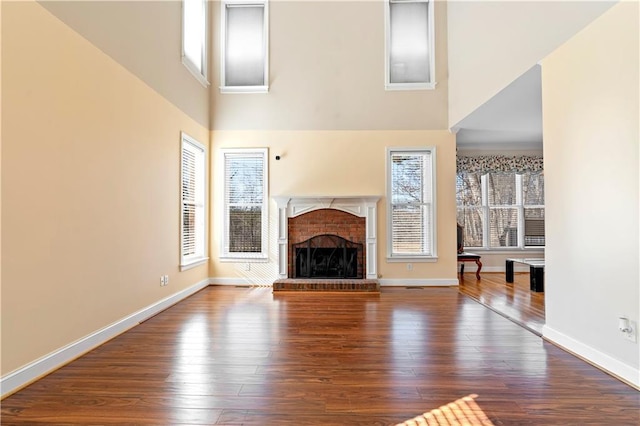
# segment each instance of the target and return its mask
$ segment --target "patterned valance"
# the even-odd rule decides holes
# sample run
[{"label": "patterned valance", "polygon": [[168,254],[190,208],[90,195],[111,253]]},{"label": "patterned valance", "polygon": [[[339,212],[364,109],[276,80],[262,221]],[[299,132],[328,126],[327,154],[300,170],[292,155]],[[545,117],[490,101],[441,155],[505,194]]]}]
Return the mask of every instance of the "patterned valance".
[{"label": "patterned valance", "polygon": [[478,173],[484,174],[491,172],[514,172],[518,173],[533,172],[543,172],[543,156],[513,156],[513,157],[498,155],[493,156],[483,156],[471,157],[457,156],[457,172]]}]

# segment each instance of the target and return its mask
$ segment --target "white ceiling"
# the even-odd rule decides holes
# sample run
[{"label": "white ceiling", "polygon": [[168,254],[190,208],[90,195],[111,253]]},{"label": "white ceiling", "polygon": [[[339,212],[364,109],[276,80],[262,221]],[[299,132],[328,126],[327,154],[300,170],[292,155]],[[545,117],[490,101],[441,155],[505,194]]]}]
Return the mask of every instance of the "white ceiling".
[{"label": "white ceiling", "polygon": [[535,65],[521,76],[457,124],[453,129],[458,131],[456,136],[458,148],[483,150],[510,149],[542,150],[542,110],[541,87],[541,70],[539,65]]}]

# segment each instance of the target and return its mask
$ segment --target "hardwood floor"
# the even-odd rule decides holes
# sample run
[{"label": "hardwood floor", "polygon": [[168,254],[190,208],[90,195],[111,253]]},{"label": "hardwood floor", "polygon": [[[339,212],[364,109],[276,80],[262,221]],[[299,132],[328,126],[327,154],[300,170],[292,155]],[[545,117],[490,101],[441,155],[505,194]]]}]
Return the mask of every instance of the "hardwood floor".
[{"label": "hardwood floor", "polygon": [[455,288],[412,289],[383,287],[380,294],[352,293],[272,293],[270,288],[209,287],[2,401],[2,424],[104,424],[347,425],[440,424],[547,425],[551,424],[636,425],[640,424],[640,393],[465,296]]},{"label": "hardwood floor", "polygon": [[504,272],[498,273],[482,273],[481,280],[477,280],[474,272],[470,271],[461,276],[459,288],[460,292],[474,299],[495,311],[537,334],[542,336],[542,328],[545,323],[545,302],[544,293],[532,292],[530,288],[529,273],[514,273],[514,283],[506,283]]}]

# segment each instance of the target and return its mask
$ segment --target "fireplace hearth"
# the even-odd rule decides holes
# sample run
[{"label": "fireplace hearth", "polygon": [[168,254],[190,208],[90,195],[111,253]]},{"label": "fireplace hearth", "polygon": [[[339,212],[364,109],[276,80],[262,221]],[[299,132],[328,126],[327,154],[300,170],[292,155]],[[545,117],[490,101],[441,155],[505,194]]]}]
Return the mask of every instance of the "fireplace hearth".
[{"label": "fireplace hearth", "polygon": [[344,278],[363,279],[363,244],[350,241],[337,235],[323,234],[312,237],[305,241],[292,245],[294,259],[293,278]]}]

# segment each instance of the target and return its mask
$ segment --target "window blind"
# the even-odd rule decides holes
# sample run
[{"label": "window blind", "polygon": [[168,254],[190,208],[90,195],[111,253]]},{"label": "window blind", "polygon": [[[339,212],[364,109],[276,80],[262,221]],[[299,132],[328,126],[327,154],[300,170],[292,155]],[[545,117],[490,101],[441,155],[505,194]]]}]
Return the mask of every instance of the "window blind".
[{"label": "window blind", "polygon": [[431,153],[426,151],[413,153],[409,152],[397,152],[391,154],[391,223],[392,255],[433,255],[432,188]]},{"label": "window blind", "polygon": [[183,256],[189,256],[195,254],[196,243],[195,220],[196,201],[195,196],[196,192],[195,171],[195,154],[188,149],[183,150],[182,165],[182,170],[183,176],[182,180],[183,220],[182,251]]},{"label": "window blind", "polygon": [[393,1],[389,2],[389,77],[390,83],[426,83],[431,81],[430,68],[429,28],[428,5],[426,1]]},{"label": "window blind", "polygon": [[524,207],[524,242],[525,246],[545,246],[545,236],[544,181],[543,175],[539,173],[523,173],[522,178],[523,201]]},{"label": "window blind", "polygon": [[224,86],[266,86],[265,78],[266,62],[266,50],[264,22],[265,18],[265,4],[227,4],[225,8],[226,14],[225,53],[224,59],[225,75]]},{"label": "window blind", "polygon": [[263,238],[265,199],[264,189],[265,185],[265,159],[263,153],[225,153],[225,184],[226,232],[227,238],[225,250],[228,253],[261,253],[263,249]]},{"label": "window blind", "polygon": [[181,168],[182,191],[181,196],[182,203],[181,214],[182,218],[181,235],[181,263],[185,264],[191,260],[205,257],[205,162],[204,147],[183,133],[182,145]]},{"label": "window blind", "polygon": [[456,183],[457,219],[457,223],[463,227],[464,242],[464,246],[469,247],[483,247],[485,215],[484,217],[483,204],[482,179],[480,173],[458,173]]},{"label": "window blind", "polygon": [[459,171],[457,175],[456,193],[457,209],[457,221],[464,229],[464,247],[499,249],[512,247],[523,248],[545,245],[544,222],[545,211],[544,200],[544,177],[542,173],[535,171],[522,172],[520,170],[508,172]]}]

